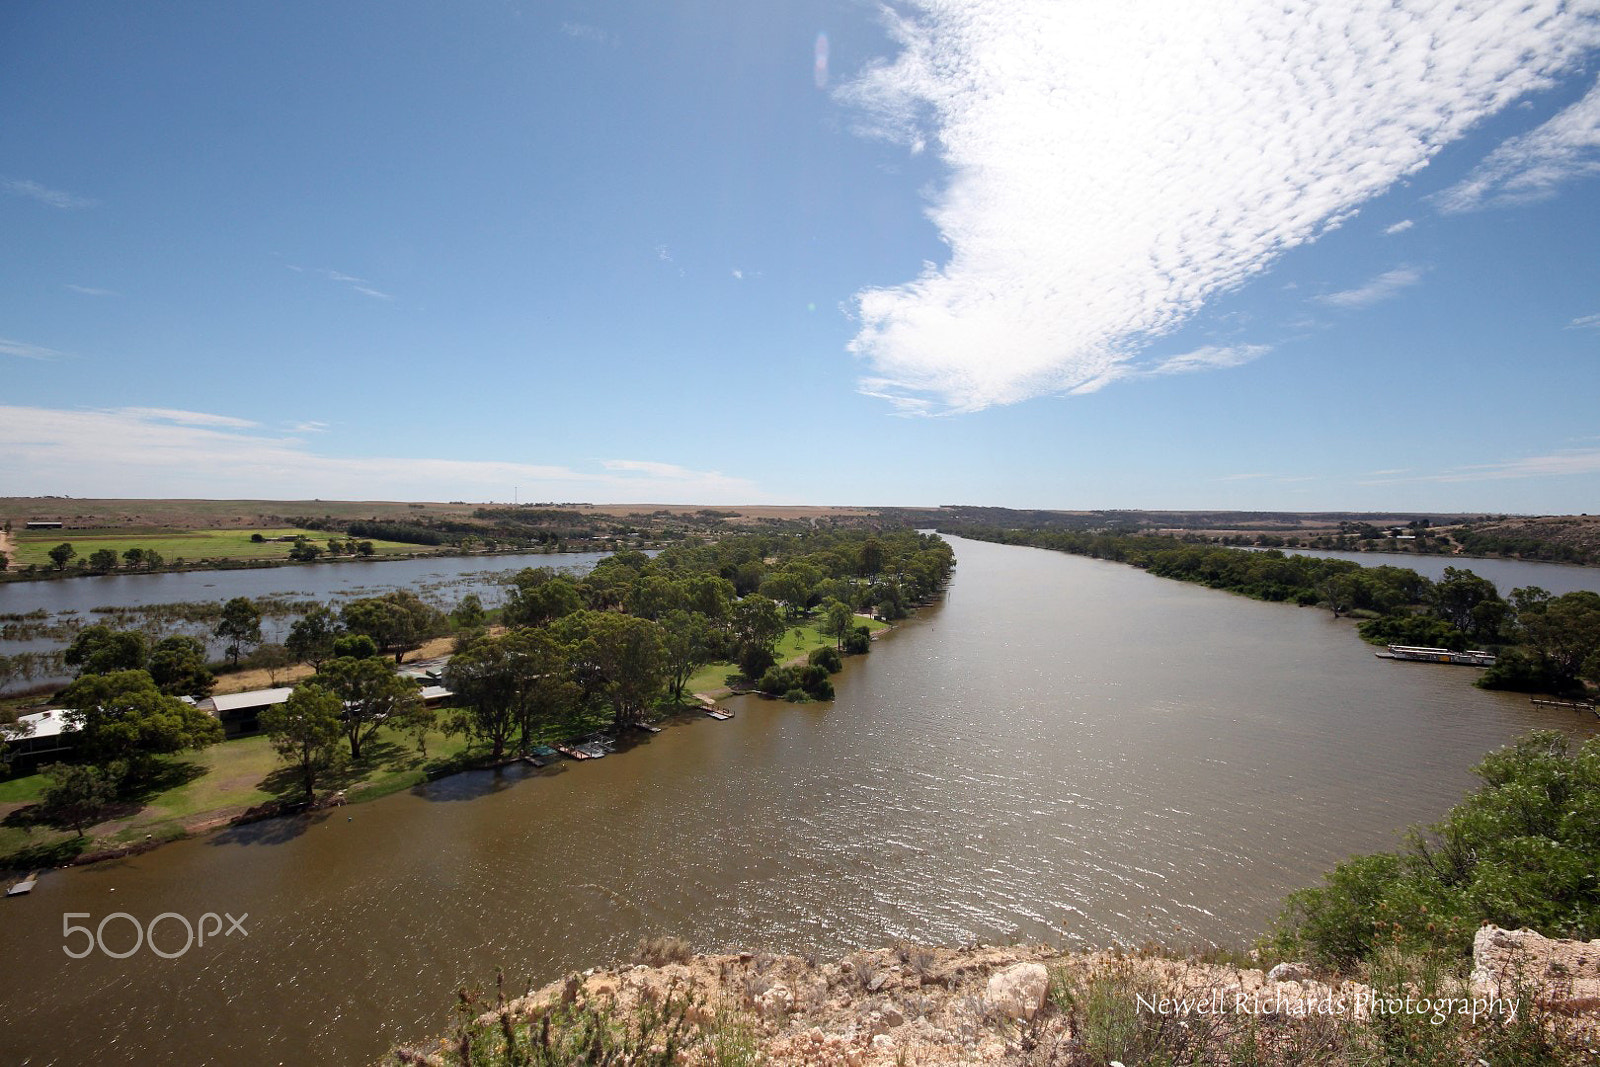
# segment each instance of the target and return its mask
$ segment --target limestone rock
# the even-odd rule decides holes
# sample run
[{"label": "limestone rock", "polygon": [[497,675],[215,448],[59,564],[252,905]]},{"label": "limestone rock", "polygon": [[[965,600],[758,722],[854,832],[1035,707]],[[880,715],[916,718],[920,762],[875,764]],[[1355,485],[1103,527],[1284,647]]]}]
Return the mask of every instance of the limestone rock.
[{"label": "limestone rock", "polygon": [[985,998],[988,1005],[998,1013],[1014,1020],[1031,1020],[1044,1005],[1049,988],[1049,973],[1043,965],[1036,963],[1019,963],[994,974],[989,980]]},{"label": "limestone rock", "polygon": [[1490,925],[1478,929],[1473,946],[1474,969],[1470,980],[1475,996],[1517,996],[1520,991],[1531,992],[1539,1001],[1562,1011],[1588,1011],[1600,1005],[1600,939],[1588,942],[1547,938],[1527,928],[1513,931]]},{"label": "limestone rock", "polygon": [[755,1006],[762,1015],[769,1018],[782,1019],[792,1011],[794,1003],[793,995],[787,987],[781,984],[776,984],[759,995],[755,1000]]},{"label": "limestone rock", "polygon": [[1312,979],[1312,973],[1310,968],[1307,964],[1300,962],[1284,962],[1273,967],[1266,976],[1268,981],[1275,982],[1302,982]]}]

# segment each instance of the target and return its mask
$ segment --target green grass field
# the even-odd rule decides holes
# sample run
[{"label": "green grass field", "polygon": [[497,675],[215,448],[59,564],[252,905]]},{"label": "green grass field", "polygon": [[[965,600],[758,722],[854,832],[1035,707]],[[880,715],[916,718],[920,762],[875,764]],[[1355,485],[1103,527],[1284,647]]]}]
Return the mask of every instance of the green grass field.
[{"label": "green grass field", "polygon": [[[791,625],[780,640],[776,650],[777,661],[781,664],[818,648],[835,646],[835,639],[816,628],[821,619],[809,619]],[[698,692],[714,693],[726,688],[726,680],[729,675],[738,673],[738,668],[732,662],[719,662],[702,668],[691,676],[685,688],[686,695]],[[865,625],[874,633],[888,627],[886,622],[857,616],[857,625]]]},{"label": "green grass field", "polygon": [[[276,800],[301,796],[301,785],[278,757],[266,737],[258,736],[230,741],[164,760],[164,779],[136,811],[125,811],[90,831],[84,847],[139,841],[149,835],[162,840],[183,836],[183,823],[209,812],[232,812]],[[319,791],[345,788],[352,800],[369,800],[420,784],[433,772],[449,769],[471,753],[466,738],[435,731],[427,736],[427,758],[420,756],[413,739],[381,729],[367,745],[362,763],[348,768],[319,787]],[[46,783],[43,775],[35,774],[0,781],[0,867],[42,865],[39,858],[61,848],[69,856],[79,850],[73,831],[16,825],[15,809],[38,800]]]},{"label": "green grass field", "polygon": [[[17,557],[11,566],[36,565],[47,568],[54,566],[48,555],[50,549],[64,542],[72,544],[79,560],[100,549],[110,549],[118,554],[120,568],[122,554],[130,548],[155,549],[169,565],[180,558],[191,562],[204,559],[254,560],[259,559],[287,559],[291,543],[270,541],[258,543],[250,539],[256,532],[267,538],[303,534],[325,551],[329,533],[289,528],[224,530],[210,529],[176,530],[156,527],[142,528],[117,528],[29,531],[13,529]],[[375,552],[382,555],[428,551],[429,547],[373,540]],[[75,569],[78,559],[68,563],[68,570]]]}]

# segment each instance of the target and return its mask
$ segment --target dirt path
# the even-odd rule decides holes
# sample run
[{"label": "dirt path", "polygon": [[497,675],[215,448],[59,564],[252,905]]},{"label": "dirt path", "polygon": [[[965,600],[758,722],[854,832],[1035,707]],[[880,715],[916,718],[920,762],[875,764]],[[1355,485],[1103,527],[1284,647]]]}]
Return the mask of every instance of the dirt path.
[{"label": "dirt path", "polygon": [[[314,674],[310,667],[302,664],[297,664],[270,672],[265,669],[248,669],[219,675],[214,691],[218,695],[251,691],[279,686],[289,686]],[[454,638],[443,637],[429,641],[416,651],[405,655],[404,662],[433,658],[447,654],[452,650]]]},{"label": "dirt path", "polygon": [[0,524],[0,554],[4,555],[8,561],[8,565],[16,562],[15,546],[10,534]]}]

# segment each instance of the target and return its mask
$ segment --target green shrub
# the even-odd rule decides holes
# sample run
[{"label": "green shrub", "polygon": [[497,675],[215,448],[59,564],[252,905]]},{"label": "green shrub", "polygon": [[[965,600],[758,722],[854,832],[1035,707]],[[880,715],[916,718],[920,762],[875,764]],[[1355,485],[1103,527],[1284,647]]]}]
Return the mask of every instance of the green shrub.
[{"label": "green shrub", "polygon": [[843,666],[842,659],[839,652],[835,648],[824,647],[813,650],[808,657],[808,662],[812,665],[823,667],[830,674],[841,672]]}]

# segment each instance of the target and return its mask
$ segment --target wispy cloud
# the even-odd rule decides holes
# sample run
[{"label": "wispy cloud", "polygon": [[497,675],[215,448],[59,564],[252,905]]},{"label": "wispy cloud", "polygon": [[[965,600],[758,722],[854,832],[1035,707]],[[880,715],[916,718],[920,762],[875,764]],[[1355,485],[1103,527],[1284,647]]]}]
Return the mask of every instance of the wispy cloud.
[{"label": "wispy cloud", "polygon": [[1144,363],[1126,362],[1111,362],[1098,374],[1072,387],[1069,391],[1071,395],[1082,395],[1095,392],[1113,383],[1137,379],[1224,369],[1240,366],[1253,361],[1272,351],[1272,345],[1244,344],[1228,346],[1209,345],[1187,352]]},{"label": "wispy cloud", "polygon": [[374,288],[366,279],[335,270],[323,268],[307,268],[292,264],[285,264],[287,269],[300,273],[311,273],[348,287],[354,291],[375,299],[392,302],[395,298],[390,294]]},{"label": "wispy cloud", "polygon": [[1166,375],[1236,367],[1252,361],[1272,351],[1269,345],[1238,345],[1234,346],[1205,346],[1190,352],[1166,358],[1153,366],[1145,373],[1152,375]]},{"label": "wispy cloud", "polygon": [[1600,449],[1557,450],[1549,454],[1519,458],[1495,463],[1454,467],[1436,473],[1408,475],[1403,471],[1374,471],[1375,477],[1357,484],[1373,485],[1418,482],[1453,483],[1563,476],[1600,474]]},{"label": "wispy cloud", "polygon": [[1327,294],[1317,298],[1322,303],[1341,308],[1363,308],[1392,297],[1400,291],[1417,283],[1421,278],[1421,273],[1409,268],[1400,268],[1383,273],[1360,287]]},{"label": "wispy cloud", "polygon": [[0,179],[0,189],[11,194],[27,197],[52,207],[63,209],[79,209],[97,206],[98,201],[68,192],[49,188],[35,181],[14,179]]},{"label": "wispy cloud", "polygon": [[105,410],[105,414],[124,416],[137,420],[174,423],[179,425],[235,429],[248,429],[260,426],[256,422],[236,417],[176,409],[145,407],[123,407]]},{"label": "wispy cloud", "polygon": [[1448,213],[1468,211],[1494,205],[1511,205],[1542,200],[1554,195],[1559,186],[1573,179],[1600,174],[1600,84],[1595,85],[1588,94],[1533,131],[1506,141],[1482,161],[1467,178],[1438,196],[1438,207]]},{"label": "wispy cloud", "polygon": [[98,297],[120,296],[120,294],[112,290],[101,288],[82,286],[68,283],[63,286],[68,290],[83,295]]},{"label": "wispy cloud", "polygon": [[15,340],[0,338],[0,355],[5,355],[34,360],[53,360],[65,357],[65,353],[42,346]]},{"label": "wispy cloud", "polygon": [[765,498],[749,480],[655,461],[607,460],[594,469],[506,460],[462,460],[421,457],[347,457],[317,453],[297,436],[265,431],[249,420],[223,415],[158,408],[127,408],[92,411],[0,405],[0,482],[16,493],[66,493],[89,496],[260,496],[272,498],[506,499],[517,485],[526,497],[620,503],[669,502],[748,503]]},{"label": "wispy cloud", "polygon": [[1212,295],[1236,287],[1413,171],[1479,120],[1571,69],[1600,38],[1600,20],[1571,8],[1471,0],[1427,6],[1360,0],[1338,5],[1286,4],[1271,0],[1175,5],[1144,0],[1094,6],[1041,0],[916,0],[910,14],[888,16],[900,50],[839,91],[861,116],[860,130],[938,154],[950,175],[927,209],[950,254],[904,284],[860,291],[854,303],[860,326],[849,348],[868,364],[861,390],[925,410],[970,411],[1048,393],[1081,391],[1187,320]]},{"label": "wispy cloud", "polygon": [[1415,225],[1413,220],[1406,219],[1385,228],[1383,232],[1387,235],[1396,235],[1409,230]]},{"label": "wispy cloud", "polygon": [[1568,323],[1567,329],[1581,329],[1600,328],[1600,314],[1591,314],[1575,318]]}]

